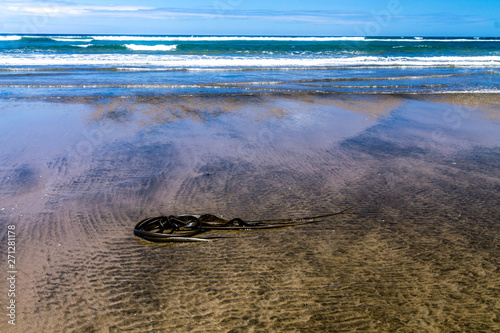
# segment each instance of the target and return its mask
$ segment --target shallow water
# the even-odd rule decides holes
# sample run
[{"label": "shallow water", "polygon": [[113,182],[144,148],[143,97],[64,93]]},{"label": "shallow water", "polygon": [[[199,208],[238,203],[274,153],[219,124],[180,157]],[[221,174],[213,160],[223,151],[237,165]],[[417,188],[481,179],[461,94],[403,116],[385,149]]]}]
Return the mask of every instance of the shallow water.
[{"label": "shallow water", "polygon": [[[500,329],[499,311],[500,201],[499,95],[404,96],[357,96],[296,94],[257,96],[150,96],[119,98],[16,99],[0,101],[0,163],[1,225],[15,224],[18,231],[18,326],[19,331],[116,332],[192,331],[197,332],[309,332],[376,331],[417,332],[495,331]],[[133,237],[132,228],[143,217],[163,214],[208,213],[251,220],[309,216],[329,213],[353,206],[350,212],[319,223],[287,229],[249,232],[209,232],[206,237],[223,237],[209,244],[152,244]],[[3,226],[1,247],[5,251],[5,230]]]}]

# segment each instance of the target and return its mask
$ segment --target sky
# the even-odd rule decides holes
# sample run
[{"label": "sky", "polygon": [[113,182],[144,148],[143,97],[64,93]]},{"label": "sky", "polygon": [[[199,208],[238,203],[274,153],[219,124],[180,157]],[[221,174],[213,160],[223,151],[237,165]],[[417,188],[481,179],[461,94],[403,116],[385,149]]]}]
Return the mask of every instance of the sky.
[{"label": "sky", "polygon": [[3,0],[0,15],[0,32],[32,34],[40,33],[71,34],[140,34],[163,35],[258,35],[333,36],[482,36],[500,37],[500,0],[285,0],[99,0],[76,0],[70,1],[48,0]]}]

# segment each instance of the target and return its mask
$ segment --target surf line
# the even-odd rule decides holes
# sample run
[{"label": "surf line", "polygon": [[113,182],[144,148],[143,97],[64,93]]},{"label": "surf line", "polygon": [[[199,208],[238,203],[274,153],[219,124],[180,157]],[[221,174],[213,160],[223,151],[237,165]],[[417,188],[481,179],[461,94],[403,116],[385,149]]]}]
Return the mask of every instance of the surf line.
[{"label": "surf line", "polygon": [[146,218],[137,223],[134,229],[134,235],[151,242],[211,242],[216,240],[213,238],[206,238],[192,237],[207,231],[214,230],[255,230],[272,229],[296,226],[320,222],[320,220],[329,217],[342,214],[351,209],[352,207],[337,212],[323,215],[293,219],[245,221],[239,218],[235,218],[230,220],[226,220],[210,214],[196,215],[175,215],[152,217]]}]

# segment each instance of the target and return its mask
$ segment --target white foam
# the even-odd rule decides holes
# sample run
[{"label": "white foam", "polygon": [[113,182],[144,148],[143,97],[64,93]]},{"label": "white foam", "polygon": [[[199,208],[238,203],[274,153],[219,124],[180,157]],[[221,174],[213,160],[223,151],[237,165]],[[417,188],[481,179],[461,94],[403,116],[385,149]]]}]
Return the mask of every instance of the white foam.
[{"label": "white foam", "polygon": [[473,39],[475,40],[469,39],[432,39],[419,37],[417,37],[409,39],[407,38],[397,39],[385,38],[379,38],[365,39],[366,42],[374,41],[391,42],[475,42],[499,42],[500,44],[500,40],[496,39],[497,40],[491,39]]},{"label": "white foam", "polygon": [[169,88],[199,88],[204,86],[202,85],[194,84],[190,85],[168,84],[1,84],[0,87],[5,88],[137,88],[141,89],[144,88],[148,89]]},{"label": "white foam", "polygon": [[123,36],[110,35],[100,36],[61,36],[63,35],[55,36],[25,35],[21,36],[4,36],[0,36],[0,41],[5,41],[18,40],[23,37],[34,38],[50,38],[56,41],[67,41],[72,42],[76,41],[89,42],[93,40],[106,41],[198,41],[267,41],[300,42],[319,42],[342,41],[356,41],[371,42],[375,41],[394,42],[500,42],[500,39],[480,39],[478,36],[471,39],[462,38],[436,39],[425,37],[404,37],[398,38],[394,37],[384,38],[372,38],[348,36],[344,37],[331,37],[327,36],[321,37],[306,36],[300,37],[259,36]]},{"label": "white foam", "polygon": [[173,51],[176,49],[177,45],[143,45],[129,44],[124,45],[129,49],[137,51]]},{"label": "white foam", "polygon": [[92,36],[93,40],[110,41],[361,41],[365,39],[364,37],[273,37],[229,36],[176,36],[178,37],[170,36]]},{"label": "white foam", "polygon": [[284,69],[293,68],[344,67],[451,67],[474,68],[500,68],[500,56],[472,56],[466,57],[452,56],[430,57],[381,57],[369,56],[306,58],[290,57],[270,57],[260,56],[246,57],[242,56],[237,57],[181,55],[111,54],[64,54],[56,55],[36,54],[24,55],[20,58],[16,55],[0,54],[0,66],[70,66],[133,67],[148,67],[197,69],[240,68],[250,69],[255,68],[279,68]]},{"label": "white foam", "polygon": [[51,38],[56,41],[67,42],[90,42],[93,40],[91,39],[73,38]]},{"label": "white foam", "polygon": [[91,36],[94,40],[109,41],[276,41],[307,42],[352,41],[363,41],[365,42],[378,41],[416,42],[479,42],[500,42],[500,40],[490,39],[452,39],[436,39],[420,37],[386,38],[347,37],[285,37],[263,36]]},{"label": "white foam", "polygon": [[0,42],[3,41],[12,41],[19,40],[23,37],[19,36],[0,36]]}]

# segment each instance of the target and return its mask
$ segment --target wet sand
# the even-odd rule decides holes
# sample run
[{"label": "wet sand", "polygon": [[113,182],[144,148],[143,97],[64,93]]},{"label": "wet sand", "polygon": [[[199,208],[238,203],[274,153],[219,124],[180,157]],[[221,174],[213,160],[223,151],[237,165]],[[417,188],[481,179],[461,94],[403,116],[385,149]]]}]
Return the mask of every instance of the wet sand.
[{"label": "wet sand", "polygon": [[[500,95],[377,95],[338,95],[182,96],[111,98],[24,99],[0,100],[0,208],[2,253],[6,253],[6,224],[15,224],[17,233],[18,304],[15,330],[2,319],[0,329],[22,332],[489,332],[500,331]],[[213,243],[153,244],[134,237],[131,229],[142,218],[164,214],[207,213],[250,220],[298,217],[325,214],[353,206],[351,213],[333,217],[320,223],[279,230],[207,233],[206,237],[222,237]],[[6,279],[1,279],[0,289],[7,290]],[[8,299],[3,292],[0,299],[4,307]]]}]

